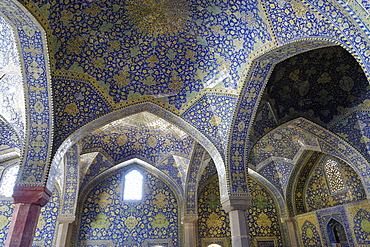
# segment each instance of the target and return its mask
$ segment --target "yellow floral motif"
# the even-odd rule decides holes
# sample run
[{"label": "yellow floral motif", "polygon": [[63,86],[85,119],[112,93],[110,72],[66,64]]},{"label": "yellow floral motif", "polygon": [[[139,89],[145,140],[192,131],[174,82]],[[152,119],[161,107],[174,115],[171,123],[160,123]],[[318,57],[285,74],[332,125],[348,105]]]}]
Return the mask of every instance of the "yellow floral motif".
[{"label": "yellow floral motif", "polygon": [[257,221],[257,225],[262,228],[262,227],[266,228],[264,227],[271,227],[272,223],[268,216],[269,215],[264,214],[266,213],[261,213],[258,218],[260,218]]},{"label": "yellow floral motif", "polygon": [[133,216],[129,216],[125,221],[125,225],[131,230],[134,229],[137,225],[138,224],[138,220]]},{"label": "yellow floral motif", "polygon": [[2,229],[7,225],[9,221],[7,217],[3,215],[0,215],[0,228]]},{"label": "yellow floral motif", "polygon": [[138,32],[154,37],[170,35],[175,35],[184,30],[190,14],[188,1],[184,0],[179,0],[175,1],[169,0],[131,0],[125,2],[125,8],[129,17],[129,22]]},{"label": "yellow floral motif", "polygon": [[368,233],[370,233],[370,221],[366,219],[363,219],[361,222],[361,226],[364,231]]},{"label": "yellow floral motif", "polygon": [[213,126],[217,126],[221,124],[222,122],[222,120],[219,116],[213,115],[209,122],[211,122],[209,123]]},{"label": "yellow floral motif", "polygon": [[149,140],[147,141],[149,146],[152,148],[156,147],[158,143],[157,139],[153,136],[151,136],[147,139]]},{"label": "yellow floral motif", "polygon": [[100,229],[104,228],[108,228],[110,224],[108,220],[106,215],[103,213],[99,213],[101,214],[98,214],[93,222],[91,223],[91,227],[94,228]]},{"label": "yellow floral motif", "polygon": [[306,19],[306,15],[307,9],[303,6],[302,2],[294,1],[291,2],[292,8],[293,8],[297,18],[299,18]]},{"label": "yellow floral motif", "polygon": [[122,146],[127,143],[128,139],[128,137],[124,134],[122,135],[120,135],[117,139],[117,144],[120,146]]},{"label": "yellow floral motif", "polygon": [[154,218],[154,219],[152,223],[152,227],[155,228],[167,228],[169,224],[168,220],[167,220],[165,215],[161,213],[157,214]]},{"label": "yellow floral motif", "polygon": [[162,193],[160,193],[156,195],[155,198],[156,200],[152,202],[159,208],[162,208],[168,203],[166,199],[166,196]]},{"label": "yellow floral motif", "polygon": [[101,208],[105,208],[109,202],[109,200],[108,200],[110,196],[108,193],[104,192],[100,194],[99,197],[99,205]]},{"label": "yellow floral motif", "polygon": [[318,83],[320,84],[324,84],[328,83],[332,80],[331,76],[327,73],[326,72],[322,74],[317,80]]},{"label": "yellow floral motif", "polygon": [[221,221],[219,216],[214,212],[212,212],[206,222],[206,223],[209,229],[210,228],[222,228],[223,222]]},{"label": "yellow floral motif", "polygon": [[46,223],[42,216],[41,216],[38,221],[37,228],[39,229],[43,229],[43,227],[44,227]]},{"label": "yellow floral motif", "polygon": [[65,111],[66,113],[73,116],[77,116],[76,115],[79,111],[77,106],[76,103],[71,103],[67,105],[66,104]]}]

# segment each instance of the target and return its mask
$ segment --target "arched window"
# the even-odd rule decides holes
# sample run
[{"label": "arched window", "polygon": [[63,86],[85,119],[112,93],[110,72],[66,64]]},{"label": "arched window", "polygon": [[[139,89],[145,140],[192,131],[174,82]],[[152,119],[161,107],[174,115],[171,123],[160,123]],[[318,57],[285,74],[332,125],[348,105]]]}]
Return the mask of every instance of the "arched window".
[{"label": "arched window", "polygon": [[332,192],[330,193],[335,193],[345,189],[344,181],[343,180],[341,171],[337,161],[336,161],[332,159],[327,159],[325,165],[325,172],[330,191]]},{"label": "arched window", "polygon": [[126,200],[133,200],[138,201],[136,200],[141,200],[143,195],[143,176],[139,171],[135,169],[127,173],[124,177],[124,186],[123,199]]},{"label": "arched window", "polygon": [[13,189],[15,184],[19,169],[19,165],[14,165],[9,167],[4,170],[3,175],[1,179],[0,190],[0,195],[3,196],[7,197],[11,197],[13,193]]},{"label": "arched window", "polygon": [[208,247],[222,247],[220,245],[216,244],[212,244],[210,245],[206,246]]}]

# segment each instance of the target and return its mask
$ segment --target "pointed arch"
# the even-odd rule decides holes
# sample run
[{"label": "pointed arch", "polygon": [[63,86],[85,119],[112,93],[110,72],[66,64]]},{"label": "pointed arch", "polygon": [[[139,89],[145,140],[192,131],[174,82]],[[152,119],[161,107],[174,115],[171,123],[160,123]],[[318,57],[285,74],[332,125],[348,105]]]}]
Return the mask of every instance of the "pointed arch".
[{"label": "pointed arch", "polygon": [[110,113],[87,124],[76,131],[65,140],[58,150],[52,162],[52,170],[57,172],[60,161],[63,155],[69,147],[76,143],[89,133],[99,128],[116,120],[118,120],[140,112],[148,112],[155,115],[176,126],[192,137],[206,149],[209,154],[210,154],[216,165],[220,182],[220,186],[221,198],[227,196],[228,191],[227,184],[227,176],[225,171],[224,162],[220,153],[211,141],[198,130],[180,117],[151,102],[146,102],[126,107]]},{"label": "pointed arch", "polygon": [[[239,164],[248,164],[248,159],[252,147],[249,141],[251,128],[260,102],[263,91],[274,68],[279,62],[301,53],[320,48],[338,45],[342,46],[346,50],[355,57],[360,64],[364,68],[364,62],[357,55],[356,51],[351,49],[351,45],[344,41],[343,37],[337,35],[336,39],[330,39],[326,37],[322,37],[308,38],[291,41],[269,50],[263,54],[254,58],[247,72],[242,86],[240,95],[232,122],[228,143],[229,143],[226,159],[226,170],[227,174],[237,174],[243,172],[244,167]],[[240,180],[230,182],[230,193],[235,195],[246,194],[248,190],[245,178],[244,181]],[[370,77],[367,75],[368,81]]]},{"label": "pointed arch", "polygon": [[280,211],[280,216],[283,217],[287,216],[287,209],[285,201],[279,190],[268,180],[264,177],[253,170],[249,168],[248,169],[248,175],[252,177],[257,181],[264,185],[269,191],[277,203],[278,207],[278,208]]},{"label": "pointed arch", "polygon": [[93,187],[103,179],[107,177],[124,168],[134,165],[147,171],[157,176],[164,182],[174,191],[179,202],[183,202],[184,198],[183,190],[166,174],[161,171],[150,164],[139,159],[135,158],[128,161],[119,164],[106,170],[87,183],[79,192],[80,196],[78,199],[78,205],[82,205],[82,203]]}]

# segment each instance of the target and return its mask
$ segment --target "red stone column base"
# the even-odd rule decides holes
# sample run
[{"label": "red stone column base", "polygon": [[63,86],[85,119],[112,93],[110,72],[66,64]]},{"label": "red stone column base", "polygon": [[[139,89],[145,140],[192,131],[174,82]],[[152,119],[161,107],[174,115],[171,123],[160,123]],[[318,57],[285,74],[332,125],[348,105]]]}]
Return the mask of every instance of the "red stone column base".
[{"label": "red stone column base", "polygon": [[50,200],[51,192],[47,188],[39,186],[19,186],[14,188],[14,192],[13,196],[15,205],[15,209],[13,215],[5,245],[11,247],[28,247],[32,246],[34,236],[41,208],[43,206]]}]

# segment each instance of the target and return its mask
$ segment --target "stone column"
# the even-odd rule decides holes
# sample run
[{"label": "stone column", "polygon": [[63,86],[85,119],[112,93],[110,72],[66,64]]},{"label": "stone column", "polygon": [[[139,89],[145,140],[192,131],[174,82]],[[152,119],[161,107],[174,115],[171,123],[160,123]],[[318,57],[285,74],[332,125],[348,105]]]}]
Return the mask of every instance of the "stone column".
[{"label": "stone column", "polygon": [[71,225],[71,223],[73,223],[75,219],[75,217],[59,217],[58,220],[58,229],[56,242],[56,246],[61,247],[68,246],[69,239],[68,238],[69,229]]},{"label": "stone column", "polygon": [[197,246],[197,238],[196,225],[198,217],[199,216],[185,216],[181,218],[182,222],[183,226],[184,224],[184,231],[185,247],[192,247]]},{"label": "stone column", "polygon": [[283,217],[282,219],[281,217],[281,222],[286,224],[288,231],[289,236],[291,245],[293,247],[299,247],[299,241],[297,235],[297,230],[295,217]]},{"label": "stone column", "polygon": [[251,247],[250,240],[249,229],[248,229],[246,217],[246,211],[250,208],[251,204],[252,198],[251,196],[228,196],[227,198],[223,198],[221,201],[224,210],[229,213],[231,233],[232,245],[234,247]]},{"label": "stone column", "polygon": [[5,246],[16,247],[28,247],[32,246],[33,241],[36,228],[37,225],[41,207],[45,206],[47,202],[49,202],[52,193],[45,187],[39,186],[16,186],[14,189],[13,198],[16,205],[14,210],[13,215],[5,244]]}]

